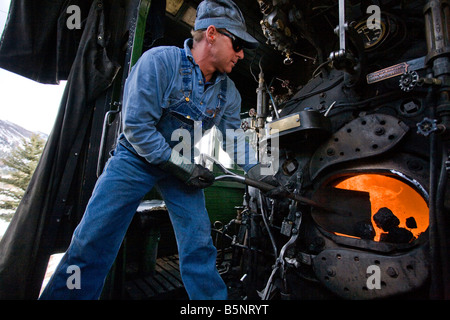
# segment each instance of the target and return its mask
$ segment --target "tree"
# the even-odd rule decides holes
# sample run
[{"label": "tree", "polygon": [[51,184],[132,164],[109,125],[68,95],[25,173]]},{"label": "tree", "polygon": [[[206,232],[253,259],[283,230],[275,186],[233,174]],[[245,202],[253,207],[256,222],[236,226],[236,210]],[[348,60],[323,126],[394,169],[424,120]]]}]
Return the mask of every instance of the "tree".
[{"label": "tree", "polygon": [[[5,209],[10,209],[15,210],[19,204],[31,179],[41,155],[45,144],[45,140],[37,134],[33,134],[29,140],[23,139],[21,144],[8,155],[1,159],[5,166],[9,168],[8,175],[4,175],[0,176],[0,182],[6,184],[6,187],[0,189],[0,195],[6,196],[4,200],[0,200],[0,208]],[[7,216],[3,215],[3,217],[9,220],[12,216],[12,214]]]}]

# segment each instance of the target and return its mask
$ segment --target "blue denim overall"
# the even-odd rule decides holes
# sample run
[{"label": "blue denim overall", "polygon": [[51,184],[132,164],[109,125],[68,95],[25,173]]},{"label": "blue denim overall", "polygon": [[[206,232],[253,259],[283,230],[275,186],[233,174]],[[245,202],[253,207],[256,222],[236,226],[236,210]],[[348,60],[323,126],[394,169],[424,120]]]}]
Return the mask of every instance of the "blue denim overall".
[{"label": "blue denim overall", "polygon": [[[216,268],[216,250],[212,242],[209,216],[206,210],[203,190],[187,186],[169,173],[162,170],[157,166],[148,163],[144,158],[140,157],[122,133],[113,152],[96,184],[82,220],[74,232],[71,243],[47,286],[39,299],[99,299],[105,279],[116,257],[124,236],[142,198],[155,186],[161,194],[167,207],[177,240],[181,274],[185,287],[190,299],[227,299],[227,289]],[[172,141],[172,132],[181,127],[193,133],[195,120],[201,123],[202,132],[208,129],[220,121],[222,108],[226,92],[226,78],[222,83],[217,104],[203,110],[192,103],[189,97],[192,87],[192,83],[189,62],[182,50],[182,64],[180,72],[183,78],[183,99],[170,105],[165,109],[157,127],[171,147],[176,146],[180,141]],[[80,269],[80,288],[68,288],[67,283],[70,279],[73,264]]]},{"label": "blue denim overall", "polygon": [[[180,49],[182,58],[180,71],[183,81],[182,95],[180,100],[173,103],[163,110],[161,118],[156,127],[172,148],[180,149],[182,151],[191,151],[187,158],[192,162],[194,161],[194,146],[205,132],[207,130],[211,129],[214,125],[219,123],[222,117],[223,111],[222,106],[226,103],[227,80],[222,80],[220,90],[216,105],[209,105],[204,108],[193,103],[190,98],[193,88],[193,83],[191,73],[193,72],[191,63],[186,56],[183,49]],[[185,141],[187,137],[190,141]],[[179,139],[180,134],[183,138]]]}]

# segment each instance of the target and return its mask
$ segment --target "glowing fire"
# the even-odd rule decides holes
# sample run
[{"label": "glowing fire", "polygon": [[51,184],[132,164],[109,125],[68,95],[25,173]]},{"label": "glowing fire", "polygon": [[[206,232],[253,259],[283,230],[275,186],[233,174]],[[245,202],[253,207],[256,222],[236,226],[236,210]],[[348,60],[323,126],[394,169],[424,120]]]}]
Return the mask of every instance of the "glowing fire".
[{"label": "glowing fire", "polygon": [[[370,197],[372,214],[372,223],[376,233],[374,240],[379,241],[381,234],[386,232],[377,227],[373,219],[374,214],[381,208],[385,207],[389,208],[392,212],[400,221],[399,227],[407,229],[412,232],[415,238],[416,238],[428,228],[429,221],[428,214],[428,207],[426,202],[421,195],[408,185],[397,179],[379,174],[362,174],[348,178],[343,181],[336,184],[336,188],[359,191],[365,191],[370,193]],[[406,219],[412,217],[414,218],[418,228],[408,228],[406,224]]]}]

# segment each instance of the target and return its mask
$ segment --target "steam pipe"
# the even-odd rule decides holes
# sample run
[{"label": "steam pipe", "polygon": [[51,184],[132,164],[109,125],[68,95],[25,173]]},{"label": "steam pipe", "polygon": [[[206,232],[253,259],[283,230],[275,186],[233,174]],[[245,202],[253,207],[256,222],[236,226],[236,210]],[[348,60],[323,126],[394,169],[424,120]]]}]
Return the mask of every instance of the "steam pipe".
[{"label": "steam pipe", "polygon": [[438,157],[438,139],[437,135],[434,131],[430,137],[430,170],[429,205],[429,244],[430,260],[430,299],[441,299],[442,295],[442,273],[439,250],[439,234],[437,228],[438,224],[437,217],[437,182],[438,184],[437,175],[438,169],[439,167],[440,157]]},{"label": "steam pipe", "polygon": [[424,15],[428,53],[425,59],[425,64],[432,68],[434,78],[440,80],[442,84],[440,88],[438,105],[436,108],[436,116],[440,119],[443,126],[447,129],[445,133],[445,138],[450,139],[449,131],[450,127],[450,64],[449,60],[450,52],[450,0],[429,0],[423,9]]},{"label": "steam pipe", "polygon": [[448,180],[447,169],[445,164],[448,159],[448,144],[443,143],[442,148],[442,152],[441,169],[436,192],[436,219],[442,223],[438,223],[437,230],[439,238],[440,253],[440,257],[442,265],[442,283],[444,284],[442,289],[443,299],[450,299],[450,288],[449,259],[447,247],[448,243],[448,240],[446,236],[446,226],[443,222],[447,222],[449,221],[444,221],[445,217],[445,209],[444,205]]},{"label": "steam pipe", "polygon": [[267,91],[264,78],[264,74],[261,68],[259,75],[258,87],[256,91],[257,93],[257,108],[256,123],[256,127],[259,129],[264,128],[265,123],[265,119],[267,116]]},{"label": "steam pipe", "polygon": [[[429,0],[423,9],[425,21],[426,37],[428,52],[424,63],[429,64],[436,59],[444,57],[450,53],[450,38],[449,40],[450,28],[449,22],[450,16],[450,4],[449,0]],[[448,73],[448,66],[443,66],[446,70]],[[439,74],[435,74],[437,77]]]},{"label": "steam pipe", "polygon": [[426,4],[423,11],[424,15],[428,53],[425,59],[425,63],[432,71],[432,76],[441,81],[438,96],[434,99],[436,91],[430,88],[428,100],[432,117],[437,117],[441,125],[445,130],[442,135],[435,132],[431,134],[430,145],[430,187],[429,210],[429,244],[431,264],[430,298],[439,299],[448,294],[443,284],[448,277],[450,272],[447,260],[445,247],[446,243],[446,233],[443,227],[443,216],[445,193],[447,181],[445,161],[440,158],[447,155],[445,142],[449,140],[450,118],[450,101],[449,97],[450,87],[450,64],[448,56],[450,55],[450,0],[429,0]]}]

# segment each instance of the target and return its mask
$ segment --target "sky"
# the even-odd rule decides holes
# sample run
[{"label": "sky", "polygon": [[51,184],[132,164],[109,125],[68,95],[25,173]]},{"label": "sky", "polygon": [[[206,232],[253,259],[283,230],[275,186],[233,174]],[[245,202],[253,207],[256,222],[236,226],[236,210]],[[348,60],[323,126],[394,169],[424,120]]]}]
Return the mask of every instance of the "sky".
[{"label": "sky", "polygon": [[[66,81],[62,81],[60,85],[45,85],[10,72],[4,69],[0,68],[0,119],[9,121],[19,125],[30,131],[37,131],[49,134],[52,130]],[[2,34],[6,21],[10,3],[11,0],[0,0],[0,34]]]}]

